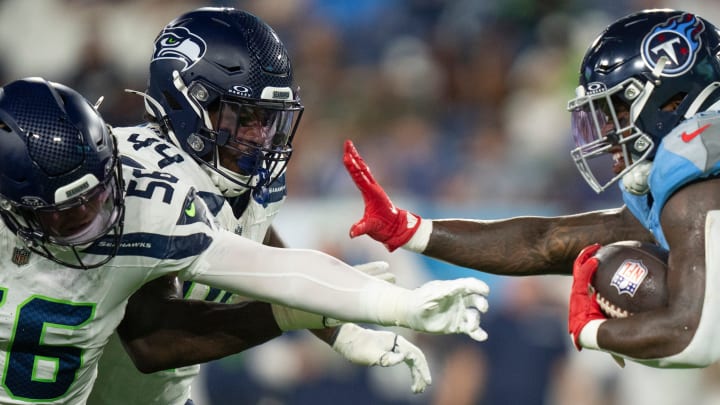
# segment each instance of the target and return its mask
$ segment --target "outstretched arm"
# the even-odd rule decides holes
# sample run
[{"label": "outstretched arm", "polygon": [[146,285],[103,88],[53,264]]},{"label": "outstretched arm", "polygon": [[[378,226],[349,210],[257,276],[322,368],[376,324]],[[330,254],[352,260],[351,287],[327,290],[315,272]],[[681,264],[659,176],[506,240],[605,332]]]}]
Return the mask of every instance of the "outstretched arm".
[{"label": "outstretched arm", "polygon": [[400,247],[457,265],[495,274],[516,276],[538,274],[571,274],[573,261],[583,247],[595,243],[605,244],[621,240],[653,241],[653,237],[625,207],[575,215],[554,217],[519,217],[500,220],[478,220],[454,219],[428,220],[395,206],[377,181],[351,141],[345,142],[344,164],[353,181],[361,192],[365,203],[364,216],[350,228],[350,236],[355,237],[365,234],[385,244],[391,251]]},{"label": "outstretched arm", "polygon": [[248,302],[237,304],[224,304],[195,300],[183,300],[181,284],[175,276],[169,274],[148,283],[131,297],[128,303],[125,316],[117,330],[126,350],[136,366],[141,372],[148,373],[210,361],[256,346],[278,336],[282,333],[275,320],[269,304],[260,302]]},{"label": "outstretched arm", "polygon": [[500,220],[466,220],[460,219],[432,220],[432,229],[426,249],[422,253],[427,256],[450,262],[457,265],[495,274],[515,276],[547,274],[571,274],[573,261],[585,246],[595,243],[606,244],[622,240],[654,241],[653,237],[625,207],[573,215],[554,217],[518,217]]},{"label": "outstretched arm", "polygon": [[429,333],[465,333],[478,340],[485,340],[486,334],[479,326],[480,314],[487,310],[488,286],[483,282],[474,278],[430,282],[414,290],[402,288],[363,273],[335,258],[321,252],[312,250],[271,248],[246,239],[227,231],[219,230],[213,234],[213,243],[197,258],[196,265],[186,270],[185,278],[259,300],[271,302],[346,321],[401,326]]}]

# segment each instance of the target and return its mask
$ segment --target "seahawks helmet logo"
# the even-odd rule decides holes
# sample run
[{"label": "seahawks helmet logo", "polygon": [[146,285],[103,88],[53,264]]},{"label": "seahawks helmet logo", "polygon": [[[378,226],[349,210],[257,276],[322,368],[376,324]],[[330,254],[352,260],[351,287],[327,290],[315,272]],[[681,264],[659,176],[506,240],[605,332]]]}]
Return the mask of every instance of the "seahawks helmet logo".
[{"label": "seahawks helmet logo", "polygon": [[182,71],[187,70],[203,57],[206,51],[206,44],[204,40],[198,36],[192,33],[186,27],[177,27],[164,30],[154,43],[154,51],[151,62],[161,59],[173,59],[182,61],[184,64]]},{"label": "seahawks helmet logo", "polygon": [[668,19],[667,21],[656,26],[643,38],[641,52],[643,60],[651,69],[655,69],[660,58],[664,57],[668,60],[659,75],[669,77],[679,76],[690,70],[694,64],[701,42],[700,34],[705,30],[703,21],[691,14],[685,13],[679,16]]}]

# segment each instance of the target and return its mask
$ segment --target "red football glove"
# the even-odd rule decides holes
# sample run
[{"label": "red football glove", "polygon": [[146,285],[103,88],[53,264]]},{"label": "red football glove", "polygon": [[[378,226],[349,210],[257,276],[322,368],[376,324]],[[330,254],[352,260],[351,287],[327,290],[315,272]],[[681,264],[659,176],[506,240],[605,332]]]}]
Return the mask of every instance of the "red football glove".
[{"label": "red football glove", "polygon": [[579,340],[580,333],[587,323],[596,319],[605,319],[595,298],[596,292],[594,292],[591,286],[591,280],[598,267],[598,260],[594,256],[596,252],[600,249],[601,245],[596,244],[585,247],[580,253],[574,262],[573,269],[573,281],[570,298],[569,307],[569,332],[573,339],[575,346],[578,350],[582,349]]},{"label": "red football glove", "polygon": [[352,179],[362,194],[365,205],[364,216],[350,228],[350,237],[353,238],[365,234],[378,241],[383,243],[390,252],[407,243],[417,230],[420,224],[420,217],[405,210],[396,208],[381,186],[377,183],[368,167],[350,140],[345,141],[343,162]]}]

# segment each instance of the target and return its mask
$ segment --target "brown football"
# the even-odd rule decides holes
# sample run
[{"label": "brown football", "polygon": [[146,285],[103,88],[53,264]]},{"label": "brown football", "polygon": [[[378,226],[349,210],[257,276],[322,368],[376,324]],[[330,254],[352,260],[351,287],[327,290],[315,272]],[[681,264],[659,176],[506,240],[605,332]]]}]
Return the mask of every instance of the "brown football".
[{"label": "brown football", "polygon": [[603,246],[595,255],[599,262],[598,268],[591,281],[593,287],[597,293],[597,300],[604,314],[609,318],[623,318],[634,314],[659,308],[667,304],[668,295],[666,285],[666,277],[668,252],[660,247],[652,244],[635,241],[623,241]]}]

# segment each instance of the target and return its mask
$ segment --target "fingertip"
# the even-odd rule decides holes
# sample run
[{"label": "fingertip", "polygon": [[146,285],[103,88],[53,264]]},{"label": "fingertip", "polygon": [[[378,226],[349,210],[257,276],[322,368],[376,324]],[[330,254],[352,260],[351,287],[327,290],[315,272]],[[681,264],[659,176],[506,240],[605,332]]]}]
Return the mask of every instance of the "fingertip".
[{"label": "fingertip", "polygon": [[487,299],[483,296],[476,296],[474,300],[473,305],[478,311],[482,313],[486,313],[489,308],[489,304]]},{"label": "fingertip", "polygon": [[472,338],[477,341],[481,342],[487,340],[488,336],[488,335],[483,329],[479,328],[473,333]]},{"label": "fingertip", "polygon": [[477,278],[472,277],[461,280],[462,285],[466,287],[468,292],[477,293],[481,295],[486,296],[490,293],[490,289],[487,283]]},{"label": "fingertip", "polygon": [[362,220],[351,226],[350,232],[351,238],[354,238],[364,234],[365,232],[364,223]]}]

